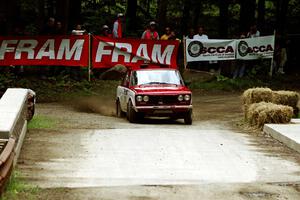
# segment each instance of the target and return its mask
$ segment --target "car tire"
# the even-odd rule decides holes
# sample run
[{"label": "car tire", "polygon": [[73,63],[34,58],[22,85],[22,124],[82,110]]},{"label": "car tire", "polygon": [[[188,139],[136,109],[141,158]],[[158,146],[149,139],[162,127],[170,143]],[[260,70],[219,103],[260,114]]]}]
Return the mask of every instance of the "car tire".
[{"label": "car tire", "polygon": [[124,117],[125,115],[126,114],[122,111],[121,107],[120,102],[118,99],[116,102],[116,116],[120,118]]},{"label": "car tire", "polygon": [[35,105],[34,104],[28,107],[26,119],[29,121],[32,119],[35,113]]},{"label": "car tire", "polygon": [[128,102],[127,109],[127,118],[130,123],[136,123],[137,121],[137,113],[133,108],[133,106],[131,100]]},{"label": "car tire", "polygon": [[184,120],[185,124],[190,125],[192,125],[193,120],[192,117],[192,110],[188,111],[184,116]]}]

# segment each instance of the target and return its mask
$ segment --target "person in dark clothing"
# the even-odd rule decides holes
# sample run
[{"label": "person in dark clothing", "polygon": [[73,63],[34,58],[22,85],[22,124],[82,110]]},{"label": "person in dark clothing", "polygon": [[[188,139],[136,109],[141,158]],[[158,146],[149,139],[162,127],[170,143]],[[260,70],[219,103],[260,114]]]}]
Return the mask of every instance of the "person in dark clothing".
[{"label": "person in dark clothing", "polygon": [[61,21],[57,21],[55,25],[55,34],[58,35],[65,35],[65,33],[63,29],[63,27]]},{"label": "person in dark clothing", "polygon": [[41,35],[55,35],[56,32],[55,19],[56,18],[50,17],[47,22],[47,23],[43,28],[41,32]]}]

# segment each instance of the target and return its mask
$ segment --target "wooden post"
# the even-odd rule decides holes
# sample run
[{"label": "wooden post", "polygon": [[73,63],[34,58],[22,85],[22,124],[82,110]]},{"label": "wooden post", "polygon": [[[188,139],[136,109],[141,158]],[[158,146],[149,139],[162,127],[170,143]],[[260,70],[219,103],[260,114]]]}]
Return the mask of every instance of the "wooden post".
[{"label": "wooden post", "polygon": [[276,37],[276,30],[274,30],[274,51],[273,56],[271,60],[270,72],[269,73],[270,77],[274,76],[273,75],[274,60],[275,47]]},{"label": "wooden post", "polygon": [[87,34],[90,36],[88,38],[89,42],[88,40],[89,45],[88,46],[89,50],[87,51],[89,52],[88,55],[89,53],[88,57],[89,61],[88,62],[88,80],[90,83],[91,79],[91,66],[92,68],[91,64],[92,66],[91,61],[91,33]]},{"label": "wooden post", "polygon": [[186,38],[184,35],[183,40],[183,48],[184,62],[184,70],[188,69],[187,68],[187,66],[188,62],[187,64],[186,51]]}]

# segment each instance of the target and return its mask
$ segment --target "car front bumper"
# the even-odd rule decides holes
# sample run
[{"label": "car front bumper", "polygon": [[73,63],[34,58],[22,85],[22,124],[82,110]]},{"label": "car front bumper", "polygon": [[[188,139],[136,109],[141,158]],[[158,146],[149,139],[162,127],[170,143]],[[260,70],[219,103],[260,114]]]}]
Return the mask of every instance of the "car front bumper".
[{"label": "car front bumper", "polygon": [[163,112],[161,113],[168,111],[171,113],[177,113],[186,112],[190,110],[192,110],[193,106],[191,105],[159,105],[155,106],[135,106],[134,109],[137,112],[149,113],[153,113],[158,112],[156,113]]}]

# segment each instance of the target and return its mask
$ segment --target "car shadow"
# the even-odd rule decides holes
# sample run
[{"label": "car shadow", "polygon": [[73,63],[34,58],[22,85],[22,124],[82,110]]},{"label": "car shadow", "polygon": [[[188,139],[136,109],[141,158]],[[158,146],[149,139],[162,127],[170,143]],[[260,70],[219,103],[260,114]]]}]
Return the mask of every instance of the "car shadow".
[{"label": "car shadow", "polygon": [[178,120],[167,118],[151,117],[147,117],[143,119],[138,121],[138,124],[147,124],[164,125],[185,125],[183,121],[182,120]]}]

